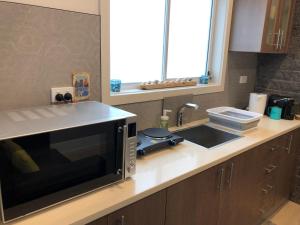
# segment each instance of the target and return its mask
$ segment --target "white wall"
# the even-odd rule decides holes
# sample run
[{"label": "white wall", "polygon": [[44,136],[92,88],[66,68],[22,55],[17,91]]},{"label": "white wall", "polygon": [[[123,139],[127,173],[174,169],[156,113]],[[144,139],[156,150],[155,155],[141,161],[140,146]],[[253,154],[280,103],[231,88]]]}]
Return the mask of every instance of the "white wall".
[{"label": "white wall", "polygon": [[[26,4],[40,6],[53,8],[67,10],[73,11],[86,13],[95,14],[99,15],[99,1],[101,0],[8,0],[4,2],[12,2]],[[0,0],[0,1],[4,1],[5,0]]]}]

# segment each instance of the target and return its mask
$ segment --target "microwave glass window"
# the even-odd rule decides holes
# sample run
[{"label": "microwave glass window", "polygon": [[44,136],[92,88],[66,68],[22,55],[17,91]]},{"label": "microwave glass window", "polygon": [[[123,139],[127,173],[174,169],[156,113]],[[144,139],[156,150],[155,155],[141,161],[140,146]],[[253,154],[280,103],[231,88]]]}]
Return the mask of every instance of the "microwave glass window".
[{"label": "microwave glass window", "polygon": [[[25,137],[2,141],[0,143],[0,164],[1,188],[4,211],[12,217],[16,217],[20,211],[28,210],[28,212],[36,210],[35,207],[40,207],[42,203],[48,206],[51,201],[55,202],[72,196],[80,194],[104,185],[122,179],[122,175],[117,172],[122,168],[123,156],[123,134],[119,132],[119,127],[124,125],[126,121],[119,121],[117,122],[103,123],[41,134]],[[47,195],[52,196],[47,199]],[[53,195],[60,192],[60,194]]]}]

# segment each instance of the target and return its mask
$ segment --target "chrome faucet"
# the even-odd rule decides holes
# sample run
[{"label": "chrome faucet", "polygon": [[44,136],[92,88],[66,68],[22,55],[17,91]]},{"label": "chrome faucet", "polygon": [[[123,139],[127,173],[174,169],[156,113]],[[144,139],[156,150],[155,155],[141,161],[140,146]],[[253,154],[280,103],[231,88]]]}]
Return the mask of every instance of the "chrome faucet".
[{"label": "chrome faucet", "polygon": [[192,103],[187,103],[180,107],[179,111],[178,109],[177,118],[177,126],[179,127],[183,125],[183,115],[186,108],[190,108],[196,110],[200,109],[199,108],[199,105]]}]

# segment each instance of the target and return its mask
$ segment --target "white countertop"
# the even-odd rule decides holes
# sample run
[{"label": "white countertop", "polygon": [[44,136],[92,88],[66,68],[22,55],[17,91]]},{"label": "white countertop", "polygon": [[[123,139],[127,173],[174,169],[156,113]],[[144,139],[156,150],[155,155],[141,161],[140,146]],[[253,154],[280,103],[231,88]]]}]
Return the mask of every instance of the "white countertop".
[{"label": "white countertop", "polygon": [[[149,155],[137,161],[137,172],[134,177],[124,182],[114,185],[108,187],[58,205],[31,216],[26,217],[9,224],[20,225],[45,225],[86,224],[130,204],[168,187],[187,178],[225,161],[263,143],[300,127],[300,121],[295,120],[291,121],[284,120],[276,121],[264,117],[259,124],[257,129],[247,133],[241,138],[216,147],[210,150],[187,141],[185,141],[175,147],[166,149]],[[190,125],[197,125],[195,122]]]}]

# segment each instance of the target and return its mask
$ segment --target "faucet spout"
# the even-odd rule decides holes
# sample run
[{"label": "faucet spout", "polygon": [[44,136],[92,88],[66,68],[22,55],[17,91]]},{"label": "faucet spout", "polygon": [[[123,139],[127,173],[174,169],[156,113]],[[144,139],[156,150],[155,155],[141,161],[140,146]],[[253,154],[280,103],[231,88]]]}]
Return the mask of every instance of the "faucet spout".
[{"label": "faucet spout", "polygon": [[185,104],[179,108],[177,115],[177,126],[180,127],[183,125],[183,115],[186,108],[188,108],[192,109],[197,110],[199,109],[199,105],[197,104],[191,103],[187,103]]}]

